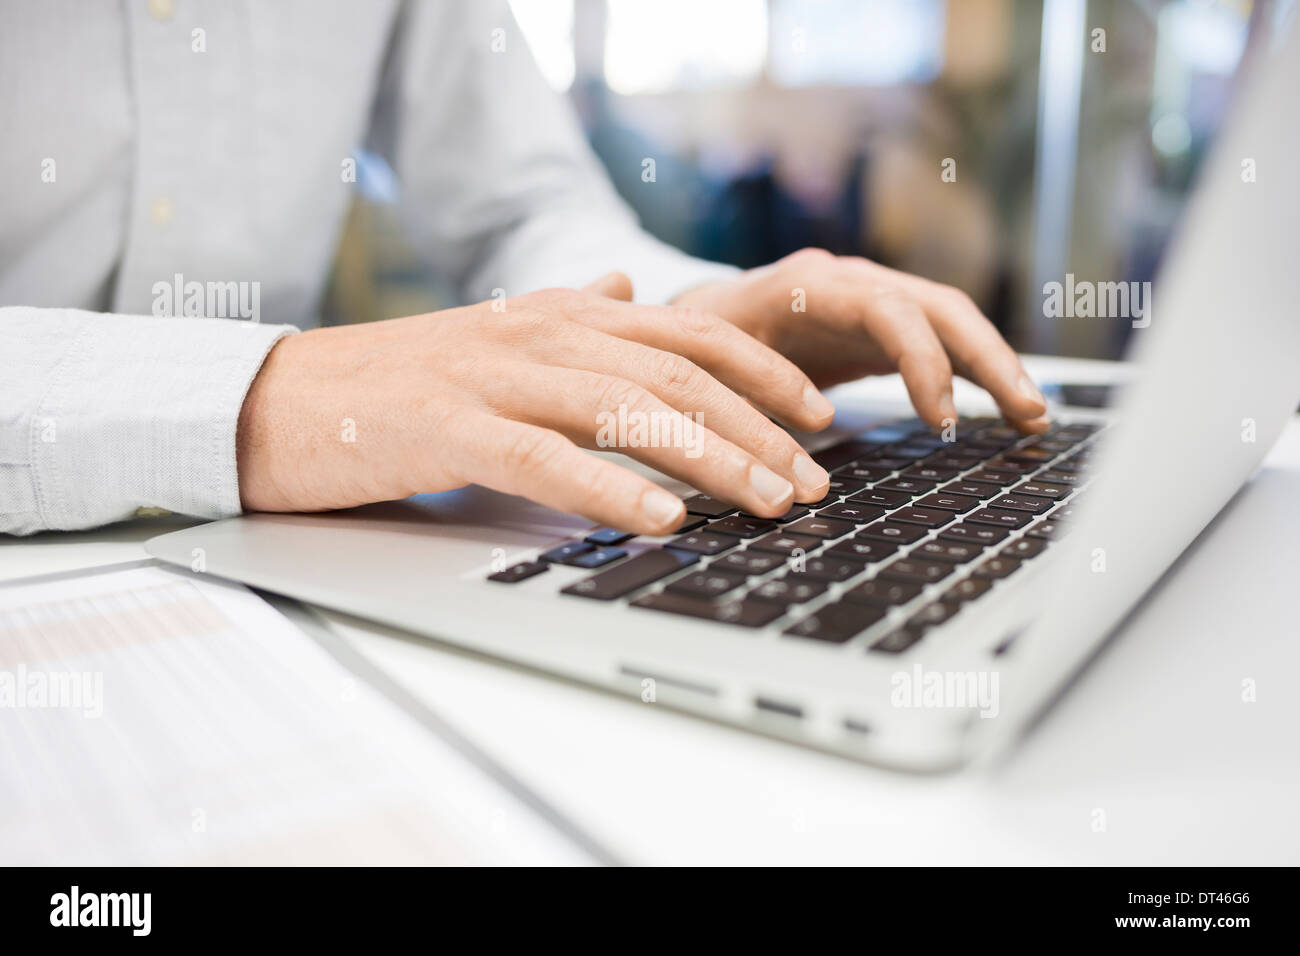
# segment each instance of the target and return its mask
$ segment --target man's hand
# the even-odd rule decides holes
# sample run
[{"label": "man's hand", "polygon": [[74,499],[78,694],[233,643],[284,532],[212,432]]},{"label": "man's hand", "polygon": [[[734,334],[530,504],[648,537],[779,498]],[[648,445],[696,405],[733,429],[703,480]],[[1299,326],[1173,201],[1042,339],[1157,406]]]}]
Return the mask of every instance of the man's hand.
[{"label": "man's hand", "polygon": [[[245,398],[238,424],[237,451],[241,498],[248,510],[301,511],[332,509],[479,484],[637,533],[660,534],[676,529],[685,514],[681,500],[628,469],[579,449],[597,447],[603,413],[645,413],[667,434],[694,435],[692,447],[626,447],[618,449],[709,494],[725,498],[760,516],[777,516],[797,499],[812,502],[825,496],[829,478],[769,416],[806,431],[826,427],[834,409],[796,365],[732,324],[699,308],[632,306],[628,279],[615,273],[587,291],[549,290],[499,302],[364,325],[318,329],[283,339],[273,348]],[[698,416],[699,426],[682,422],[686,412]]]},{"label": "man's hand", "polygon": [[887,268],[861,258],[837,256],[812,248],[793,254],[769,266],[751,270],[738,279],[711,284],[683,295],[676,301],[721,315],[797,364],[822,388],[870,374],[900,371],[918,415],[934,428],[957,416],[952,401],[953,370],[989,391],[1010,423],[1028,434],[1047,429],[1046,404],[1010,347],[969,298],[956,289]]}]

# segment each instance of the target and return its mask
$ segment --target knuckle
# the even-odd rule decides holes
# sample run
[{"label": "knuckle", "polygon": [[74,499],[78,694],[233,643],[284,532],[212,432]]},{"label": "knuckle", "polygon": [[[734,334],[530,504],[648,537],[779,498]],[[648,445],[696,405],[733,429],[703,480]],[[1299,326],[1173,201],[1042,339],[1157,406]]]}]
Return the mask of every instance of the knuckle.
[{"label": "knuckle", "polygon": [[681,330],[693,337],[715,337],[725,332],[725,320],[705,310],[689,306],[676,306],[673,310],[674,320]]},{"label": "knuckle", "polygon": [[516,310],[512,313],[508,313],[504,321],[505,326],[515,337],[524,338],[532,338],[543,334],[548,329],[553,327],[561,318],[557,314],[544,309],[532,308]]},{"label": "knuckle", "polygon": [[972,311],[979,312],[978,308],[972,298],[962,289],[950,286],[943,286],[942,291],[943,298],[950,308],[965,311]]},{"label": "knuckle", "polygon": [[570,321],[570,309],[567,305],[571,300],[563,294],[568,290],[543,290],[542,292],[532,293],[511,302],[517,303],[516,307],[508,308],[503,312],[490,314],[500,332],[513,341],[523,341],[558,334],[558,330]]},{"label": "knuckle", "polygon": [[915,319],[920,311],[916,303],[908,293],[900,287],[891,285],[882,285],[874,288],[870,294],[870,301],[872,305],[879,309],[909,320]]},{"label": "knuckle", "polygon": [[581,293],[569,288],[553,287],[534,291],[520,298],[524,301],[530,302],[540,307],[564,307],[572,304],[582,298]]},{"label": "knuckle", "polygon": [[644,400],[644,391],[633,383],[627,380],[611,376],[604,377],[597,387],[596,403],[600,410],[609,410],[624,406],[630,408],[640,406]]},{"label": "knuckle", "polygon": [[661,352],[650,360],[649,376],[655,386],[671,393],[688,390],[694,386],[698,380],[698,368],[685,358],[670,352]]}]

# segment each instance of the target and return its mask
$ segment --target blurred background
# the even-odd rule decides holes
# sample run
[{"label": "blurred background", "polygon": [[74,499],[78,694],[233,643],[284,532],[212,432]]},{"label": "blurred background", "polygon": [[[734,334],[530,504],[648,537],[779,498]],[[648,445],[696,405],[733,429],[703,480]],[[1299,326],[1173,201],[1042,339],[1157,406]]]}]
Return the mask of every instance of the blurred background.
[{"label": "blurred background", "polygon": [[[596,152],[648,231],[693,254],[749,268],[809,245],[862,256],[966,289],[1019,351],[1111,358],[1121,354],[1129,323],[1042,318],[1042,283],[1052,280],[1141,281],[1152,279],[1175,228],[1195,173],[1230,106],[1242,70],[1296,10],[1292,0],[544,0],[512,0],[511,7],[546,80],[574,102]],[[372,156],[361,163],[358,190],[326,303],[327,319],[358,322],[441,308],[433,280],[401,239],[391,174]],[[642,180],[644,158],[655,159],[653,187]]]}]

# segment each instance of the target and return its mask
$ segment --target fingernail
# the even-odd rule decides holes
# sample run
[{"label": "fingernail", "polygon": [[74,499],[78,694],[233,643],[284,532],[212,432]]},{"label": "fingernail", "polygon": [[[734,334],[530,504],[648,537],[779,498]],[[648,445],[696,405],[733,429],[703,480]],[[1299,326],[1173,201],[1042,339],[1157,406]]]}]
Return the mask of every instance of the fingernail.
[{"label": "fingernail", "polygon": [[834,415],[834,406],[814,385],[810,384],[805,387],[803,394],[803,401],[806,411],[811,418],[820,419]]},{"label": "fingernail", "polygon": [[773,506],[780,506],[793,496],[793,488],[792,484],[764,466],[756,464],[750,467],[749,477],[751,486],[763,501]]},{"label": "fingernail", "polygon": [[1043,396],[1040,391],[1026,374],[1022,374],[1018,384],[1018,388],[1022,395],[1034,401],[1044,404],[1046,404]]},{"label": "fingernail", "polygon": [[809,492],[829,483],[829,475],[807,455],[800,453],[795,455],[793,465],[793,471],[797,480]]},{"label": "fingernail", "polygon": [[684,508],[682,501],[674,495],[664,490],[656,488],[645,492],[641,501],[641,511],[657,526],[675,526],[679,524]]}]

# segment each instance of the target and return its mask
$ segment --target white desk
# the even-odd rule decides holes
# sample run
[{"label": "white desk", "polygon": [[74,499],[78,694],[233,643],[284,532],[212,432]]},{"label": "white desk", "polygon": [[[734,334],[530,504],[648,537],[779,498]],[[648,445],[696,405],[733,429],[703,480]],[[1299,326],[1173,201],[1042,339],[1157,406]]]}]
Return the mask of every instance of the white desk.
[{"label": "white desk", "polygon": [[[328,619],[356,647],[628,861],[655,863],[1062,863],[1203,864],[1300,863],[1300,749],[1294,736],[1300,724],[1300,627],[1293,607],[1300,553],[1300,419],[1295,418],[1262,471],[1194,545],[1171,575],[1009,762],[994,773],[921,778],[869,768],[527,672],[332,614]],[[141,522],[98,533],[0,541],[0,578],[138,558],[143,540],[171,526]],[[1039,379],[1106,380],[1116,369],[1106,364],[1038,359],[1028,363]],[[1257,681],[1257,702],[1242,702],[1242,680]],[[852,387],[882,395],[895,385],[885,380]]]}]

